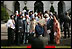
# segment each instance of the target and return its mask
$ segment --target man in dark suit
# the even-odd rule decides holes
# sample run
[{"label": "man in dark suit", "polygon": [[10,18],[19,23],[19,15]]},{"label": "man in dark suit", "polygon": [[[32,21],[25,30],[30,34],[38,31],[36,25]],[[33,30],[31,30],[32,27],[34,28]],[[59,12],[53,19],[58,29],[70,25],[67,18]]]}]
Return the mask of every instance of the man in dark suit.
[{"label": "man in dark suit", "polygon": [[24,25],[23,16],[21,14],[17,20],[17,28],[16,39],[17,37],[16,41],[17,43],[16,44],[18,45],[23,44],[24,34]]},{"label": "man in dark suit", "polygon": [[50,43],[54,43],[54,36],[53,25],[53,21],[55,20],[50,17],[54,16],[50,14],[49,16],[50,16],[49,20],[47,22],[47,30],[51,29],[49,30],[52,32],[48,34],[50,34]]},{"label": "man in dark suit", "polygon": [[14,44],[14,39],[15,29],[15,25],[14,16],[12,15],[11,14],[10,18],[7,23],[8,31],[8,44],[9,46]]},{"label": "man in dark suit", "polygon": [[69,18],[68,11],[65,16],[65,19],[63,27],[64,25],[64,38],[66,38],[66,32],[68,32],[68,39],[70,37],[70,33],[69,28],[70,16]]}]

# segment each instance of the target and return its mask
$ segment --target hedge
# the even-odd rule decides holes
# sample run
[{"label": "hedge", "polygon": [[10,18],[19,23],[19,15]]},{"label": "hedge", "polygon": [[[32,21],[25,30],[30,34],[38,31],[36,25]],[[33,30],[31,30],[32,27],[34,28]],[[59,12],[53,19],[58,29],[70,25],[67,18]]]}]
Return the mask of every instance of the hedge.
[{"label": "hedge", "polygon": [[1,5],[1,20],[6,22],[9,18],[9,15],[4,6]]}]

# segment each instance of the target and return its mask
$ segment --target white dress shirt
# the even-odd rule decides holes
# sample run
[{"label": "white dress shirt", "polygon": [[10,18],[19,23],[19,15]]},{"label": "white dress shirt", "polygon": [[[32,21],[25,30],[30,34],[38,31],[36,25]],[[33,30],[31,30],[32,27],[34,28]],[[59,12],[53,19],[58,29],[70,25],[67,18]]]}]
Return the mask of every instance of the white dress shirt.
[{"label": "white dress shirt", "polygon": [[12,19],[9,19],[7,23],[7,27],[9,27],[13,29],[15,29],[15,24],[13,24]]}]

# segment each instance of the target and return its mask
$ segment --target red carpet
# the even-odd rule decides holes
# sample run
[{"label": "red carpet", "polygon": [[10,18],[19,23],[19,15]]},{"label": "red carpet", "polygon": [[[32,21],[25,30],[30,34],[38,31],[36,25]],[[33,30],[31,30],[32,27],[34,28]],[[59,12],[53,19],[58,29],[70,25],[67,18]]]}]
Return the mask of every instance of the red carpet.
[{"label": "red carpet", "polygon": [[[45,46],[45,48],[55,48],[55,46],[47,46],[49,45]],[[31,45],[28,45],[27,48],[31,48]]]},{"label": "red carpet", "polygon": [[45,46],[45,48],[55,48],[55,46]]}]

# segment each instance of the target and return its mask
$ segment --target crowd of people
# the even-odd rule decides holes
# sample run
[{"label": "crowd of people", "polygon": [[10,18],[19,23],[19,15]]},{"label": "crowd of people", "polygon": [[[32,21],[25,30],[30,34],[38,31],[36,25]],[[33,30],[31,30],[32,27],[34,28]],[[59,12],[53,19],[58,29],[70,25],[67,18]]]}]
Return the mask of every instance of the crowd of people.
[{"label": "crowd of people", "polygon": [[[16,15],[11,15],[10,18],[7,23],[8,31],[8,44],[10,45],[11,44],[15,44],[16,43],[18,45],[22,44],[26,44],[29,43],[29,38],[30,36],[38,38],[38,37],[43,36],[41,37],[46,37],[46,35],[49,39],[50,38],[50,42],[53,43],[54,43],[54,40],[56,44],[60,44],[61,33],[60,26],[58,19],[56,14],[49,11],[45,11],[44,13],[40,12],[37,13],[36,11],[35,13],[32,11],[28,11],[24,10],[19,12],[17,10],[15,14]],[[50,36],[49,38],[48,36],[49,34]]]}]

